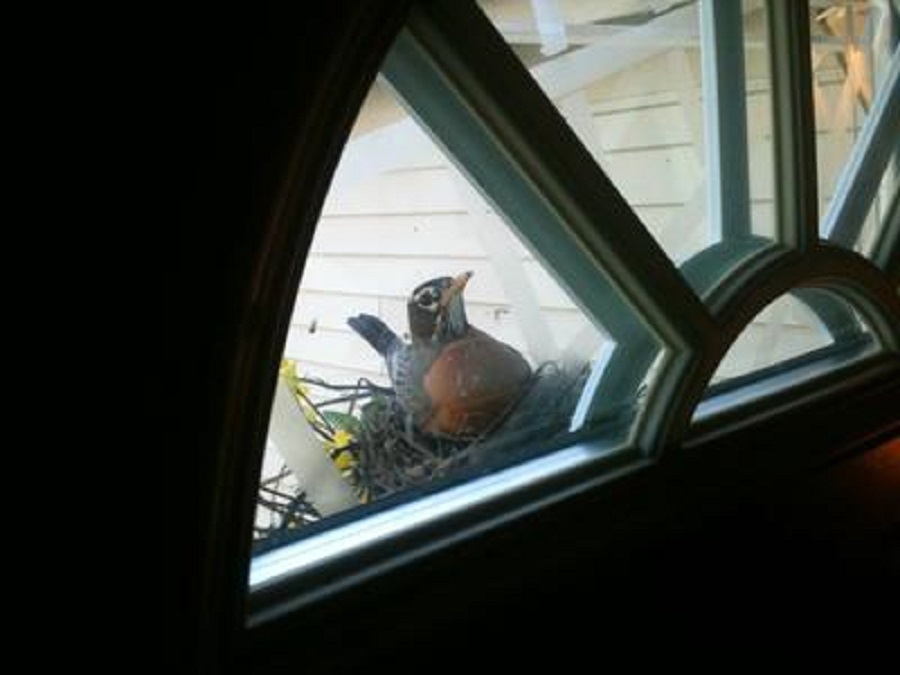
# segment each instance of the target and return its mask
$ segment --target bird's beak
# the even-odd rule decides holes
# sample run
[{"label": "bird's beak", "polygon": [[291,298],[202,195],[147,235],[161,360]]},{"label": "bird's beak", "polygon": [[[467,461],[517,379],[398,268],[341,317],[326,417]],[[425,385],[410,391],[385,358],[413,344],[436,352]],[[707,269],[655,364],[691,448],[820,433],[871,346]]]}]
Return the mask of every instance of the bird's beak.
[{"label": "bird's beak", "polygon": [[454,278],[449,286],[443,291],[440,303],[441,308],[447,308],[454,297],[462,294],[469,280],[475,274],[471,271],[467,271]]}]

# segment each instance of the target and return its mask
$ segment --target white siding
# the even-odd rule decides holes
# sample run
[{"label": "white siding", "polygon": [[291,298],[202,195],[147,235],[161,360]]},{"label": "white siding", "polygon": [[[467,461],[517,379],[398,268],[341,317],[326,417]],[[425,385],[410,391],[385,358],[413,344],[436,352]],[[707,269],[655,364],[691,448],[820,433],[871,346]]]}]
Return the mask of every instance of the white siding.
[{"label": "white siding", "polygon": [[[458,172],[409,119],[386,123],[362,125],[348,145],[326,201],[305,270],[284,355],[298,360],[302,372],[347,382],[362,377],[384,379],[384,367],[371,349],[346,326],[346,318],[363,311],[381,316],[401,334],[406,328],[405,297],[415,285],[431,277],[471,270],[476,273],[465,294],[471,322],[522,349],[526,345],[515,309],[504,290],[500,266],[519,263],[533,289],[533,297],[558,349],[563,349],[586,324],[578,309],[524,246],[511,238],[502,263],[489,256],[482,228],[502,221],[484,205],[473,215]],[[705,209],[700,70],[696,48],[678,48],[650,57],[576,94],[567,91],[566,113],[593,153],[655,237],[678,263],[710,243]],[[787,309],[765,312],[755,319],[720,370],[719,377],[733,374],[820,345],[824,337],[810,313],[786,303]],[[774,229],[770,100],[764,60],[758,50],[750,55],[752,74],[748,87],[752,221],[755,232],[770,236]],[[817,97],[821,114],[827,118],[819,135],[820,184],[823,207],[852,143],[853,127],[859,124],[858,115],[842,101],[842,84],[822,78]]]}]

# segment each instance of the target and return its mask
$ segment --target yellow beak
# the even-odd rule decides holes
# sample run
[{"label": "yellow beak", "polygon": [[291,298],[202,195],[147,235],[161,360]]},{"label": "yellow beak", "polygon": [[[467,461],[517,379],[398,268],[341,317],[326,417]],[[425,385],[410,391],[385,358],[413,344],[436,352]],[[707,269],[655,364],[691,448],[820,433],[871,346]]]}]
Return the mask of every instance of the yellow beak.
[{"label": "yellow beak", "polygon": [[441,308],[446,308],[454,297],[462,293],[470,279],[475,273],[471,271],[466,271],[453,279],[450,285],[442,293],[440,304]]}]

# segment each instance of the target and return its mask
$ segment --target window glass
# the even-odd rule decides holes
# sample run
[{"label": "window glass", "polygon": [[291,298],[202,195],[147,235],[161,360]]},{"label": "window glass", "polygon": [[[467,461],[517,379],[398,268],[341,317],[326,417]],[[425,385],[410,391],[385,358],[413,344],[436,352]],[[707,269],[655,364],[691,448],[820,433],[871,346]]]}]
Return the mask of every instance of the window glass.
[{"label": "window glass", "polygon": [[[841,189],[841,177],[855,153],[862,149],[858,143],[876,98],[888,78],[891,60],[896,54],[899,25],[897,3],[863,0],[852,2],[815,0],[810,3],[812,54],[820,209],[823,226],[828,220],[827,216],[835,196]],[[865,210],[868,214],[858,231],[854,246],[857,251],[869,254],[881,228],[890,199],[896,190],[898,177],[898,151],[896,149],[883,170],[864,169],[860,180],[877,185],[871,205]]]},{"label": "window glass", "polygon": [[746,252],[749,240],[761,245],[774,234],[769,58],[764,3],[655,2],[640,0],[563,2],[555,0],[482,0],[479,5],[580,139],[673,261],[681,264],[713,244],[724,242],[717,250],[724,255]]},{"label": "window glass", "polygon": [[599,408],[593,400],[618,345],[602,322],[592,319],[514,230],[406,111],[386,81],[378,78],[365,101],[335,173],[309,251],[287,337],[272,412],[258,501],[255,550],[264,551],[319,528],[328,517],[355,508],[364,510],[391,497],[391,503],[456,478],[476,475],[556,448],[573,434],[604,433],[615,436],[626,434],[644,389]]},{"label": "window glass", "polygon": [[[715,324],[699,301],[744,256],[775,243],[770,57],[764,1],[482,0],[476,7],[445,1],[435,15],[413,13],[364,101],[331,181],[305,263],[280,362],[258,492],[254,550],[262,564],[301,550],[308,564],[327,548],[332,556],[427,520],[436,504],[446,513],[506,493],[511,475],[520,487],[561,468],[560,461],[586,462],[626,449],[641,453],[667,433],[658,407],[642,416],[644,401],[677,409],[675,378],[691,376],[685,363],[707,363],[692,349],[715,344]],[[854,308],[832,291],[804,287],[772,303],[747,325],[720,363],[697,414],[772,392],[771,377],[815,376],[814,361],[830,355],[829,368],[870,351],[877,342]],[[891,9],[884,3],[812,3],[814,73],[821,186],[828,188],[847,162],[879,81],[879,54]],[[669,257],[681,267],[680,278],[604,182],[604,191],[575,190],[566,172],[571,166],[600,177],[578,146],[549,148],[533,143],[512,106],[534,90],[514,59],[497,67],[461,58],[462,36],[481,21],[480,44],[503,51],[493,25]],[[896,157],[884,173],[857,246],[867,251],[878,238],[883,201],[896,195]],[[538,95],[538,120],[553,122],[552,108]],[[500,85],[510,76],[503,103],[487,84]],[[610,235],[611,214],[630,216]],[[282,545],[316,533],[324,536],[279,550]],[[869,46],[865,60],[856,54],[862,39]],[[875,73],[867,89],[859,72]]]},{"label": "window glass", "polygon": [[[734,394],[724,407],[794,384],[803,379],[805,373],[815,375],[871,352],[877,347],[871,332],[858,313],[845,301],[832,292],[816,288],[798,289],[793,294],[781,296],[766,307],[747,325],[721,361],[711,381],[707,398],[725,392]],[[701,404],[698,414],[719,404]]]},{"label": "window glass", "polygon": [[793,296],[782,296],[762,310],[745,328],[721,362],[712,381],[718,382],[750,373],[831,344],[832,340],[830,333],[810,308]]}]

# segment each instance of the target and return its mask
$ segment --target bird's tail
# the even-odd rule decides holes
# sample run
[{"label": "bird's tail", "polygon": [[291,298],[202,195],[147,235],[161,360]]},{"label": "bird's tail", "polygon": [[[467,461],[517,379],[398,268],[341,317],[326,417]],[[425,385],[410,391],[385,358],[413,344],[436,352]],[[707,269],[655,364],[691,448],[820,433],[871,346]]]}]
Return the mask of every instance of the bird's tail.
[{"label": "bird's tail", "polygon": [[348,318],[347,322],[350,327],[363,338],[380,354],[385,356],[402,346],[402,341],[396,333],[379,318],[368,314],[359,314],[358,316]]}]

